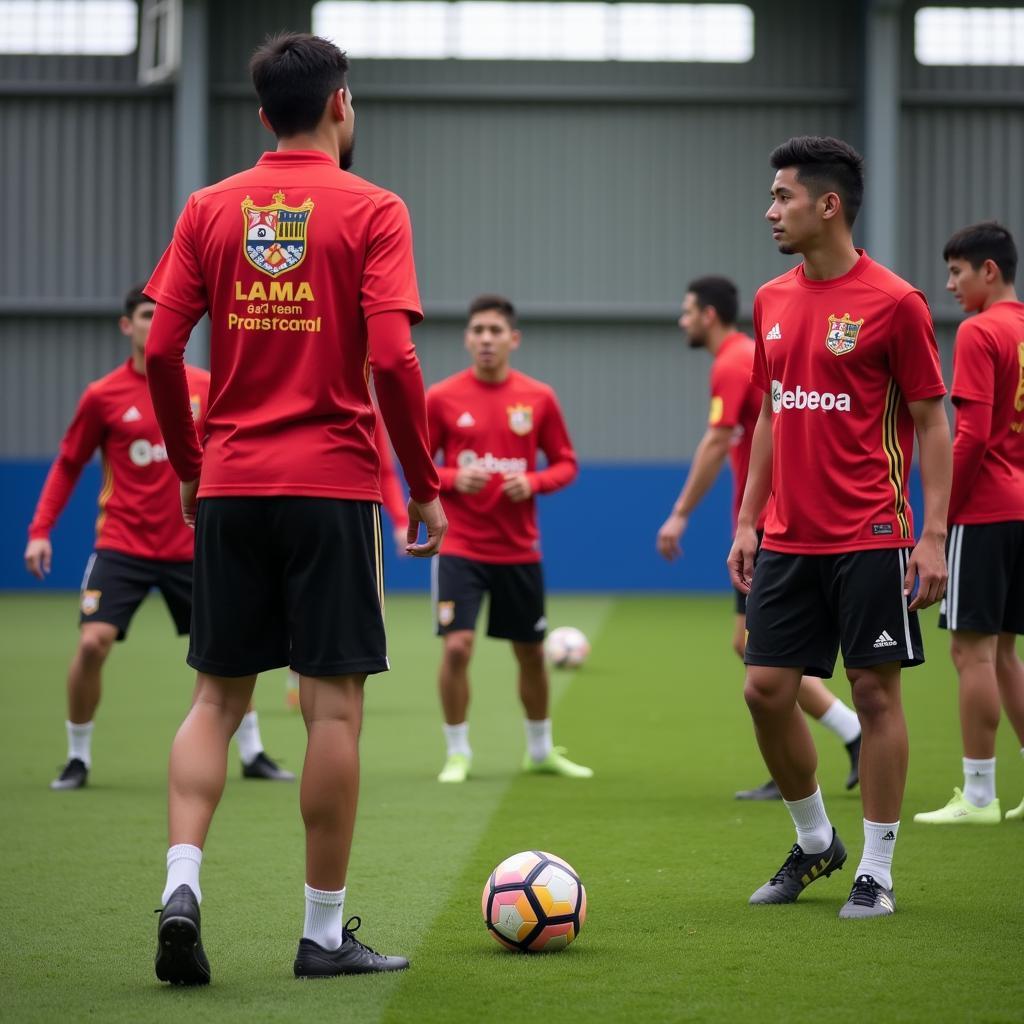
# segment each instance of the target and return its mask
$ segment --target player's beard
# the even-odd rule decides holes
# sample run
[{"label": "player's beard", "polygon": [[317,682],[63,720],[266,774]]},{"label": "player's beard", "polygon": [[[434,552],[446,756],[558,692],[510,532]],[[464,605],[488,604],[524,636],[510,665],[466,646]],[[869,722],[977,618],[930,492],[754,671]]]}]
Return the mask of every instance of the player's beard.
[{"label": "player's beard", "polygon": [[705,347],[705,342],[703,338],[699,338],[692,335],[688,335],[687,340],[689,349],[699,349]]},{"label": "player's beard", "polygon": [[346,149],[340,154],[339,165],[343,171],[349,171],[353,165],[354,159],[355,138],[353,134]]},{"label": "player's beard", "polygon": [[788,255],[794,255],[800,251],[790,245],[785,243],[778,244],[778,250],[781,254]]}]

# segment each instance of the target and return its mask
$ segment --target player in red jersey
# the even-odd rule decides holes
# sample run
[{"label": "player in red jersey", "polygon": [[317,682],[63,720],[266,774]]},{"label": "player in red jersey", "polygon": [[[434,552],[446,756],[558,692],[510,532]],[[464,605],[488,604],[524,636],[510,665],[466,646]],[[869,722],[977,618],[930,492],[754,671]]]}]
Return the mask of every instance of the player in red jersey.
[{"label": "player in red jersey", "polygon": [[[952,491],[948,516],[949,589],[941,607],[939,626],[951,631],[951,655],[959,677],[959,704],[963,746],[964,785],[942,809],[916,814],[914,821],[929,824],[999,824],[1000,807],[995,788],[995,742],[1002,704],[1024,752],[1024,667],[1016,649],[1017,635],[1024,632],[1024,308],[1014,289],[1018,253],[1011,233],[999,223],[987,222],[967,227],[950,237],[942,253],[949,272],[947,286],[970,317],[959,326],[954,351],[952,397],[956,410]],[[1024,820],[1024,800],[1005,817]]]},{"label": "player in red jersey", "polygon": [[[895,909],[891,869],[906,775],[908,744],[900,693],[900,668],[924,661],[916,611],[941,599],[947,581],[944,548],[951,469],[951,447],[937,347],[927,304],[921,292],[853,247],[851,228],[863,197],[863,160],[847,143],[832,138],[802,137],[787,141],[770,155],[776,173],[766,216],[781,253],[802,255],[801,264],[758,290],[754,306],[756,353],[752,380],[765,393],[753,440],[749,473],[729,562],[734,584],[749,592],[746,696],[762,753],[796,826],[797,841],[779,871],[750,897],[751,904],[793,903],[808,883],[843,866],[847,854],[826,813],[816,779],[816,750],[795,698],[802,673],[830,678],[840,644],[863,732],[860,765],[865,844],[849,899],[839,912],[842,919],[890,915]],[[918,439],[925,504],[922,537],[916,545],[906,487],[915,431]],[[756,523],[768,501],[763,543],[759,553]]]},{"label": "player in red jersey", "polygon": [[[738,292],[734,283],[725,277],[705,276],[689,283],[678,322],[692,348],[705,348],[713,358],[710,379],[710,408],[707,428],[695,452],[686,481],[679,496],[657,535],[657,550],[669,562],[681,556],[680,540],[691,516],[716,479],[728,457],[733,473],[733,526],[734,530],[746,479],[753,431],[761,406],[761,396],[750,380],[754,356],[754,341],[737,330]],[[848,790],[857,785],[861,728],[857,716],[816,677],[803,676],[797,697],[801,709],[842,739],[850,758],[851,769],[845,783]],[[746,595],[737,589],[733,650],[743,659],[746,627]],[[736,799],[767,800],[783,798],[775,782],[771,779],[760,787],[736,792]],[[757,530],[763,531],[763,515]]]},{"label": "player in red jersey", "polygon": [[[439,782],[464,782],[470,772],[472,755],[468,733],[469,675],[477,616],[485,593],[490,597],[488,635],[510,641],[518,666],[518,690],[526,715],[527,750],[523,770],[579,778],[591,778],[593,771],[566,758],[563,748],[553,747],[549,714],[549,681],[542,650],[546,627],[544,587],[535,497],[567,486],[577,475],[577,462],[556,396],[549,386],[510,368],[510,358],[521,340],[512,303],[500,295],[483,295],[472,301],[464,340],[473,365],[428,389],[427,404],[432,450],[441,454],[440,479],[451,524],[444,554],[434,560],[432,585],[437,633],[444,639],[439,681],[447,754]],[[537,469],[538,451],[548,459],[546,468]]]},{"label": "player in red jersey", "polygon": [[[51,789],[68,790],[85,786],[91,766],[94,719],[101,697],[103,666],[116,641],[124,640],[134,614],[151,589],[159,588],[180,636],[190,631],[193,537],[174,505],[178,480],[169,465],[146,384],[144,351],[155,306],[139,285],[128,292],[118,327],[130,341],[132,355],[124,365],[86,388],[42,490],[29,531],[29,540],[24,557],[27,570],[40,580],[49,572],[52,558],[51,532],[85,465],[99,448],[103,461],[103,482],[99,498],[96,547],[86,566],[82,582],[79,644],[68,673],[67,761]],[[243,778],[295,780],[265,754],[256,712],[250,707],[236,734],[243,762]],[[190,408],[198,421],[205,414],[210,376],[202,369],[187,367]]]},{"label": "player in red jersey", "polygon": [[[408,212],[398,196],[349,173],[355,115],[347,82],[348,58],[328,40],[297,32],[269,39],[250,62],[263,124],[277,136],[277,151],[264,154],[254,167],[191,195],[147,290],[158,300],[147,359],[151,391],[172,466],[181,480],[181,509],[196,530],[195,599],[188,663],[198,671],[195,703],[174,739],[170,765],[168,873],[158,931],[157,977],[178,984],[206,984],[211,974],[200,940],[199,870],[208,829],[224,787],[226,747],[262,670],[288,665],[301,676],[300,703],[309,736],[299,799],[306,830],[305,922],[293,968],[297,978],[401,970],[407,959],[377,954],[358,940],[344,920],[345,885],[358,794],[359,746],[365,676],[389,669],[384,626],[379,464],[368,378],[371,365],[380,409],[411,490],[406,551],[421,558],[435,554],[447,529],[428,443],[421,371],[411,339],[411,325],[421,319]],[[201,447],[188,411],[182,356],[191,327],[208,310],[211,322],[211,400]],[[427,525],[426,542],[415,542],[420,523]]]}]

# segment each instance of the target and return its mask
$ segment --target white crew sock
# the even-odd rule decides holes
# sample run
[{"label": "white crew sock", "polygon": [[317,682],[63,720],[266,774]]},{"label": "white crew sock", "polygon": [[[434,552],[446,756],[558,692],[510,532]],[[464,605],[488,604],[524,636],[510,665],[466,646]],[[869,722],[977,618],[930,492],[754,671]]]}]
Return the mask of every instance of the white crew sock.
[{"label": "white crew sock", "polygon": [[307,884],[305,888],[305,918],[302,937],[313,941],[328,950],[336,950],[341,946],[343,937],[343,911],[346,888],[336,891],[324,891],[312,888]]},{"label": "white crew sock", "polygon": [[987,806],[995,799],[995,773],[996,761],[995,757],[987,759],[974,759],[963,757],[964,782],[963,795],[968,802],[979,808]]},{"label": "white crew sock", "polygon": [[458,754],[471,757],[472,753],[468,737],[468,720],[455,725],[443,724],[443,728],[447,747],[447,756],[452,756]]},{"label": "white crew sock", "polygon": [[253,710],[244,715],[234,737],[237,741],[241,758],[244,764],[248,765],[252,763],[264,749],[259,728],[257,713]]},{"label": "white crew sock", "polygon": [[855,712],[837,698],[818,721],[838,736],[844,744],[849,744],[861,735],[861,727],[859,719]]},{"label": "white crew sock", "polygon": [[169,848],[167,855],[167,879],[161,902],[166,904],[172,893],[182,884],[187,884],[195,894],[197,901],[201,903],[202,896],[199,884],[199,874],[202,858],[202,849],[188,844],[179,844]]},{"label": "white crew sock", "polygon": [[525,727],[528,750],[530,758],[535,762],[544,761],[552,751],[552,727],[550,718],[538,721],[525,719]]},{"label": "white crew sock", "polygon": [[68,746],[68,761],[75,758],[81,760],[87,768],[91,767],[91,744],[94,722],[78,724],[66,720],[66,727]]},{"label": "white crew sock", "polygon": [[810,796],[797,801],[784,801],[796,828],[797,842],[805,854],[814,854],[824,852],[832,843],[833,829],[824,807],[820,787]]},{"label": "white crew sock", "polygon": [[899,821],[891,823],[877,823],[864,819],[864,851],[855,876],[869,875],[879,884],[888,889],[893,887],[891,870],[893,854],[899,829]]}]

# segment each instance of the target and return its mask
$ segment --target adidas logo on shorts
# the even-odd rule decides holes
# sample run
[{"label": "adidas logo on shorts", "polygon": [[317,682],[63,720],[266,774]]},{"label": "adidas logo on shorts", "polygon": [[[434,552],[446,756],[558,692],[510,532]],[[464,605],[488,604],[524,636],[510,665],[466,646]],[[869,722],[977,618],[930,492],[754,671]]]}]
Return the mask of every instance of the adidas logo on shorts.
[{"label": "adidas logo on shorts", "polygon": [[883,631],[874,643],[874,649],[898,646],[897,645],[897,641],[892,638],[888,632],[883,630]]}]

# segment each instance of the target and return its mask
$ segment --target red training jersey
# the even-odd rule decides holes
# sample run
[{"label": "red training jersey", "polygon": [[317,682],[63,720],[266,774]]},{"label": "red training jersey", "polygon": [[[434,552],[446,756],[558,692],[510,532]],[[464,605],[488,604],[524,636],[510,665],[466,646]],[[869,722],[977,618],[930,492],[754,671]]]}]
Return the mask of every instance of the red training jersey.
[{"label": "red training jersey", "polygon": [[923,293],[862,253],[851,271],[827,281],[808,280],[801,265],[759,288],[754,305],[756,352],[752,381],[772,398],[773,478],[763,545],[768,550],[800,554],[823,554],[914,545],[914,534],[907,487],[915,427],[907,403],[942,396],[945,391],[930,313]]},{"label": "red training jersey", "polygon": [[[169,464],[144,375],[136,370],[130,361],[86,387],[44,485],[28,532],[31,539],[48,538],[82,471],[98,447],[102,455],[103,480],[99,498],[96,547],[138,557],[171,561],[192,561],[194,532],[182,520],[178,478]],[[186,369],[193,415],[201,427],[209,390],[209,373],[189,365]]]},{"label": "red training jersey", "polygon": [[[756,346],[752,338],[735,331],[723,340],[713,360],[710,376],[710,405],[708,425],[717,428],[732,428],[733,432],[730,459],[733,476],[733,525],[734,531],[745,487],[750,458],[753,431],[762,406],[761,392],[750,382]],[[763,512],[757,528],[763,528]]]},{"label": "red training jersey", "polygon": [[[208,310],[211,322],[211,387],[198,496],[301,495],[380,502],[379,463],[374,437],[376,417],[368,389],[367,319],[376,313],[401,312],[417,323],[422,317],[413,259],[411,227],[406,207],[396,195],[341,169],[325,153],[310,151],[266,152],[255,166],[191,195],[178,221],[173,239],[146,287],[146,294],[195,323]],[[192,438],[167,437],[171,458],[180,473],[198,473],[201,464]],[[425,426],[421,424],[422,465],[430,476],[408,482],[420,501],[431,501],[437,494],[436,476],[426,452]],[[158,407],[173,409],[177,394],[169,378],[150,372]],[[158,353],[170,365],[176,353]],[[391,438],[401,451],[405,436]],[[416,434],[411,415],[405,429]]]},{"label": "red training jersey", "polygon": [[[951,524],[974,524],[1024,520],[1024,302],[999,302],[962,323],[958,330],[954,349],[952,399],[958,408],[954,452],[958,454],[963,432],[961,404],[966,401],[981,403],[991,408],[991,421],[987,441],[970,466],[963,467],[955,460],[958,478],[964,470],[973,476],[970,487],[963,492],[957,508],[951,508]],[[954,479],[954,493],[960,493],[962,480]]]},{"label": "red training jersey", "polygon": [[[444,459],[439,473],[449,527],[443,553],[490,563],[516,564],[538,562],[541,556],[534,495],[560,490],[577,476],[577,461],[555,392],[548,385],[513,370],[503,382],[492,383],[479,380],[470,368],[433,385],[426,394],[431,448]],[[489,483],[477,494],[464,494],[454,489],[458,468],[475,464],[492,473]],[[501,484],[506,475],[526,474],[533,493],[526,501],[513,502],[504,495]],[[537,451],[544,452],[548,465],[537,470]]]}]

